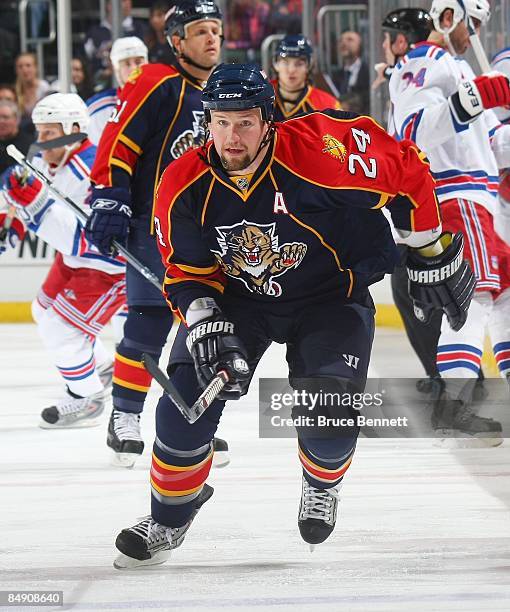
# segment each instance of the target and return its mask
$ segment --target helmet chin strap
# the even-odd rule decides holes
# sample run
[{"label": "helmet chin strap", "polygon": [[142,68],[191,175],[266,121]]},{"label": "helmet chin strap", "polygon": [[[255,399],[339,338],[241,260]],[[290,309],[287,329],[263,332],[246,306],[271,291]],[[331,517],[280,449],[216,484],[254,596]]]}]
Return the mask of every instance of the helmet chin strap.
[{"label": "helmet chin strap", "polygon": [[452,56],[457,56],[457,52],[455,50],[451,41],[450,35],[451,29],[449,31],[445,31],[443,35],[448,49]]},{"label": "helmet chin strap", "polygon": [[214,68],[216,64],[213,64],[213,66],[205,66],[200,64],[196,62],[191,58],[183,53],[179,53],[175,55],[179,61],[186,63],[194,67],[204,71],[210,71]]},{"label": "helmet chin strap", "polygon": [[50,167],[50,174],[54,175],[66,164],[73,153],[79,147],[79,143],[64,146],[64,153],[60,161],[54,166]]},{"label": "helmet chin strap", "polygon": [[285,93],[293,95],[294,94],[299,94],[293,99],[285,98],[282,93],[282,89],[280,84],[278,87],[280,98],[283,102],[288,103],[295,103],[301,93],[307,88],[308,84],[309,83],[305,82],[304,86],[298,89],[292,90],[285,88]]},{"label": "helmet chin strap", "polygon": [[467,21],[468,16],[465,11],[464,17],[458,21],[454,22],[450,28],[446,29],[440,27],[439,23],[434,23],[436,30],[440,32],[443,36],[447,47],[451,55],[456,56],[458,55],[452,44],[451,40],[450,35],[457,26],[462,20]]}]

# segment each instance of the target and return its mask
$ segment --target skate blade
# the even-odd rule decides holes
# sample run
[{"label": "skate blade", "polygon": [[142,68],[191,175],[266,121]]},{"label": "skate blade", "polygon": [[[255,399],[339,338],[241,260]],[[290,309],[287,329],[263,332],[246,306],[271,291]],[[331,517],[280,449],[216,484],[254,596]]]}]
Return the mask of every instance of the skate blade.
[{"label": "skate blade", "polygon": [[434,446],[448,449],[477,448],[491,448],[499,446],[503,443],[503,439],[500,434],[492,437],[480,436],[459,437],[459,431],[442,429],[444,430],[437,430],[436,435],[437,436],[434,440]]},{"label": "skate blade", "polygon": [[78,429],[96,427],[100,425],[101,423],[99,419],[95,418],[96,419],[86,419],[78,421],[74,423],[65,425],[51,424],[46,422],[42,420],[39,423],[39,427],[43,429],[51,429],[55,430],[70,429]]},{"label": "skate blade", "polygon": [[134,453],[122,453],[112,452],[111,459],[111,465],[118,467],[129,468],[127,469],[133,468],[137,460],[141,455]]},{"label": "skate blade", "polygon": [[116,558],[113,563],[114,568],[121,570],[129,570],[164,564],[171,556],[171,550],[161,551],[155,554],[152,558],[145,560],[139,560],[120,553]]},{"label": "skate blade", "polygon": [[309,544],[309,549],[310,553],[313,553],[316,547],[316,545],[314,544]]},{"label": "skate blade", "polygon": [[213,456],[212,467],[216,468],[220,468],[225,467],[230,463],[230,457],[228,452],[224,451],[216,451]]}]

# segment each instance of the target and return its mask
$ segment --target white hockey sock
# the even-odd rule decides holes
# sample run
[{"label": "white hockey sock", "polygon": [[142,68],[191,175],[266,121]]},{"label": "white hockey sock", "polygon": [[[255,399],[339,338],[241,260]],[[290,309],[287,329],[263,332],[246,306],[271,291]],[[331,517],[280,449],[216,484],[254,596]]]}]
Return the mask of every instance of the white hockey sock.
[{"label": "white hockey sock", "polygon": [[38,330],[43,343],[50,354],[65,383],[74,394],[85,397],[103,391],[103,386],[97,373],[92,343],[87,335],[61,318],[51,307],[38,321]]},{"label": "white hockey sock", "polygon": [[470,389],[474,384],[480,370],[484,344],[486,326],[492,307],[492,295],[488,292],[477,292],[470,305],[466,322],[458,332],[453,331],[449,325],[446,317],[443,318],[441,333],[438,344],[437,364],[441,377],[446,381],[446,389],[452,398],[458,398],[469,397]]},{"label": "white hockey sock", "polygon": [[101,366],[107,362],[113,362],[113,355],[108,351],[99,337],[96,337],[93,348],[95,360],[97,366]]},{"label": "white hockey sock", "polygon": [[31,312],[34,322],[39,323],[39,322],[43,316],[44,317],[47,311],[47,309],[41,305],[37,298],[32,301],[31,306]]},{"label": "white hockey sock", "polygon": [[121,342],[124,336],[124,325],[126,321],[128,313],[128,307],[125,303],[115,314],[111,319],[111,323],[113,327],[114,333],[115,341],[117,345]]},{"label": "white hockey sock", "polygon": [[489,331],[498,368],[502,377],[504,377],[510,374],[510,288],[502,292],[494,301],[493,308],[488,323]]}]

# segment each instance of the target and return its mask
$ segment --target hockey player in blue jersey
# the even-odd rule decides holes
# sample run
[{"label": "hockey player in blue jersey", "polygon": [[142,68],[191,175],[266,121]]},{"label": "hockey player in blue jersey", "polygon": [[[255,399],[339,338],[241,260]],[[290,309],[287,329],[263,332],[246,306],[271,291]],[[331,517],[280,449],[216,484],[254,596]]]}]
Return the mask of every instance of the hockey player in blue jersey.
[{"label": "hockey player in blue jersey", "polygon": [[[177,59],[175,65],[145,64],[133,72],[121,92],[114,112],[104,130],[91,176],[93,184],[91,205],[92,213],[87,226],[87,236],[104,253],[110,252],[112,239],[127,243],[128,250],[163,279],[164,272],[154,237],[159,229],[153,218],[153,205],[156,186],[165,167],[176,160],[189,148],[199,144],[204,135],[200,97],[203,84],[218,61],[222,39],[222,15],[213,0],[185,0],[171,7],[166,20],[167,36]],[[126,273],[128,311],[123,338],[116,351],[112,395],[113,407],[107,440],[114,453],[114,462],[130,467],[143,450],[139,421],[152,378],[142,365],[142,353],[148,352],[158,360],[172,326],[173,318],[158,290],[128,264]],[[217,450],[225,450],[225,442],[217,442]],[[218,452],[217,460],[225,461]]]},{"label": "hockey player in blue jersey", "polygon": [[[168,305],[182,321],[171,352],[168,373],[181,396],[191,405],[220,369],[228,372],[229,382],[197,422],[189,424],[166,394],[158,403],[151,473],[151,515],[118,535],[116,545],[121,553],[114,564],[120,569],[161,563],[182,543],[198,510],[213,494],[206,481],[211,467],[214,435],[226,402],[244,396],[260,358],[272,342],[286,344],[290,386],[299,392],[340,395],[365,389],[374,329],[374,309],[368,287],[392,270],[396,257],[391,231],[381,208],[388,205],[401,239],[411,247],[407,261],[414,288],[426,303],[442,307],[455,328],[462,327],[473,284],[473,274],[462,258],[462,239],[441,232],[439,212],[428,162],[411,141],[397,143],[374,120],[338,110],[318,111],[280,123],[273,123],[274,89],[255,65],[222,65],[213,72],[201,96],[212,138],[200,151],[190,151],[166,168],[158,187],[155,213],[158,244],[165,267],[164,292]],[[297,426],[299,460],[302,470],[302,493],[297,524],[301,535],[309,545],[321,544],[332,534],[337,518],[340,488],[355,451],[358,428],[350,406],[319,402],[314,416],[354,419],[343,426]],[[293,405],[297,417],[304,408]]]}]

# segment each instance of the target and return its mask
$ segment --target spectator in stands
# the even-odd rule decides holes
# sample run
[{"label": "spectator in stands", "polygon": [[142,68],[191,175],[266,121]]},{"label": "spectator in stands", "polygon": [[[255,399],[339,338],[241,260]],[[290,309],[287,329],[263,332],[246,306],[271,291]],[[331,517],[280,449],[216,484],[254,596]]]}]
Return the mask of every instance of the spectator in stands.
[{"label": "spectator in stands", "polygon": [[51,83],[52,92],[71,93],[76,93],[85,101],[94,94],[94,86],[87,62],[83,58],[76,57],[71,60],[71,81],[70,92],[62,91],[58,80]]},{"label": "spectator in stands", "polygon": [[227,42],[226,46],[230,49],[244,51],[244,56],[243,60],[252,61],[257,61],[260,57],[260,47],[262,42],[269,32],[269,17],[271,9],[269,3],[264,0],[233,0],[228,17],[226,38]]},{"label": "spectator in stands", "polygon": [[332,77],[335,84],[340,94],[340,100],[343,108],[349,107],[352,111],[364,114],[369,113],[369,73],[368,66],[361,56],[363,52],[361,35],[357,32],[348,30],[343,32],[340,37],[337,48],[341,66],[339,70],[333,72]]},{"label": "spectator in stands", "polygon": [[71,67],[71,78],[73,86],[70,92],[77,93],[84,101],[94,94],[94,90],[93,81],[91,77],[88,64],[83,58],[79,57],[72,58]]},{"label": "spectator in stands", "polygon": [[156,63],[172,64],[175,58],[170,46],[167,41],[165,33],[165,17],[170,7],[169,0],[157,0],[151,4],[149,21],[150,27],[145,41],[149,51],[149,62]]},{"label": "spectator in stands", "polygon": [[30,146],[34,140],[34,136],[20,128],[20,120],[21,116],[20,111],[16,103],[11,100],[0,99],[0,175],[10,166],[14,165],[14,160],[6,153],[6,147],[10,144],[14,144],[22,153],[26,154]]},{"label": "spectator in stands", "polygon": [[302,0],[275,0],[271,5],[271,12],[269,21],[272,33],[298,34],[302,31]]},{"label": "spectator in stands", "polygon": [[18,103],[15,87],[12,85],[5,83],[0,83],[0,100],[7,100],[13,102],[17,105]]},{"label": "spectator in stands", "polygon": [[35,134],[35,129],[31,120],[31,113],[37,102],[52,91],[47,81],[39,78],[39,71],[35,54],[24,52],[17,56],[15,63],[16,80],[15,87],[18,103],[21,114],[21,127],[30,130]]},{"label": "spectator in stands", "polygon": [[[112,13],[111,0],[107,0],[105,7],[106,17],[101,23],[90,28],[86,35],[84,49],[87,57],[91,62],[91,67],[94,73],[109,69],[109,53],[111,48],[112,38]],[[136,19],[131,16],[132,8],[132,0],[121,0],[121,6],[123,19],[121,36],[136,36],[142,40],[145,38],[146,26],[142,20]]]}]

